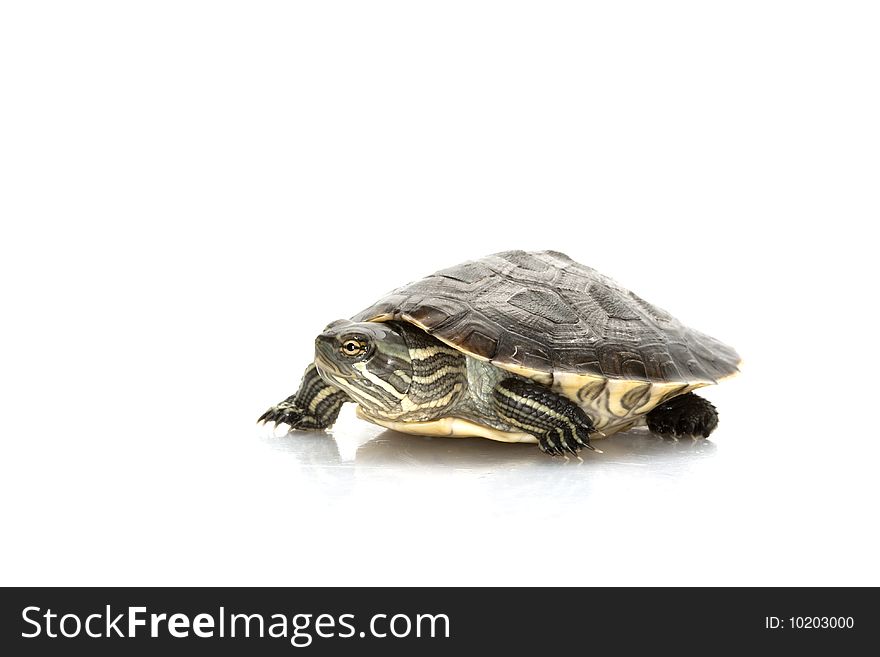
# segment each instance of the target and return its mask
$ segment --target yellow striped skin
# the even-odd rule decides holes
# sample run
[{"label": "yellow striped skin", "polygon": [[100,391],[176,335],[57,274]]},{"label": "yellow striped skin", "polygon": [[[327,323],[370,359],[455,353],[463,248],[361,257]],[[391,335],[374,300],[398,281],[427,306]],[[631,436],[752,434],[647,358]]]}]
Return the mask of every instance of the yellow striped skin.
[{"label": "yellow striped skin", "polygon": [[589,437],[596,431],[590,418],[581,408],[570,400],[555,393],[545,386],[522,378],[505,378],[494,387],[492,395],[492,408],[495,415],[510,425],[536,436],[543,452],[553,455],[568,453],[575,454],[582,448],[592,448]]},{"label": "yellow striped skin", "polygon": [[[452,412],[467,394],[466,358],[461,352],[442,343],[413,327],[339,321],[333,324],[317,339],[315,364],[325,381],[347,392],[369,417],[399,424],[431,421]],[[348,355],[343,346],[353,340],[370,346],[363,354]]]},{"label": "yellow striped skin", "polygon": [[319,430],[331,426],[335,421],[343,404],[351,399],[343,390],[324,381],[314,364],[310,364],[305,370],[298,392],[270,408],[259,418],[258,422],[273,422],[277,424],[286,424],[293,429],[306,430]]}]

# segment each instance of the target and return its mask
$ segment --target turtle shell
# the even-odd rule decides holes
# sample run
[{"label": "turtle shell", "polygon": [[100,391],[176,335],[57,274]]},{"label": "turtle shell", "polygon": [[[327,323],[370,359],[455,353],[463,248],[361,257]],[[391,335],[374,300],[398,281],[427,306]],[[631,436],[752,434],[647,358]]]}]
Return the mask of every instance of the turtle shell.
[{"label": "turtle shell", "polygon": [[353,317],[354,321],[406,321],[418,326],[442,341],[476,357],[519,374],[550,382],[558,375],[577,375],[585,381],[592,377],[667,384],[687,384],[690,388],[711,384],[736,373],[740,359],[735,350],[713,338],[692,329],[595,270],[555,251],[507,251],[445,269],[418,281],[400,287]]}]

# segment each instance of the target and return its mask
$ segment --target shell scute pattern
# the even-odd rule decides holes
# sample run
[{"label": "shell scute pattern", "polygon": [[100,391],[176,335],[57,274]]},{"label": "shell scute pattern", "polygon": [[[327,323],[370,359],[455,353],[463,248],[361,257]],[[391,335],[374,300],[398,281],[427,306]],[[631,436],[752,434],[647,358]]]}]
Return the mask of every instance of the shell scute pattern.
[{"label": "shell scute pattern", "polygon": [[609,320],[638,320],[639,316],[632,307],[631,302],[606,285],[599,283],[590,285],[589,294],[595,303],[605,312]]},{"label": "shell scute pattern", "polygon": [[511,305],[555,324],[574,324],[579,321],[579,317],[557,292],[541,289],[537,290],[525,289],[513,294],[507,301]]},{"label": "shell scute pattern", "polygon": [[[596,377],[661,383],[708,384],[737,372],[739,358],[735,351],[717,340],[682,325],[667,312],[656,307],[606,277],[560,253],[511,251],[497,254],[449,268],[398,289],[352,318],[356,321],[409,320],[449,344],[515,372],[530,371],[542,373]],[[628,390],[621,394],[632,404],[642,400],[646,395]]]}]

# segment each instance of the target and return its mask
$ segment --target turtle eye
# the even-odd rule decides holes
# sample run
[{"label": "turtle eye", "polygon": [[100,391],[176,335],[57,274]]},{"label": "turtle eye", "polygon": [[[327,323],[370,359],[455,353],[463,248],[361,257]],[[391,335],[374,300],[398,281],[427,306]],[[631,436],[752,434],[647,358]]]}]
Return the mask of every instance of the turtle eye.
[{"label": "turtle eye", "polygon": [[341,346],[340,351],[344,356],[352,358],[357,357],[365,353],[367,349],[367,345],[366,341],[358,338],[353,338],[344,341]]}]

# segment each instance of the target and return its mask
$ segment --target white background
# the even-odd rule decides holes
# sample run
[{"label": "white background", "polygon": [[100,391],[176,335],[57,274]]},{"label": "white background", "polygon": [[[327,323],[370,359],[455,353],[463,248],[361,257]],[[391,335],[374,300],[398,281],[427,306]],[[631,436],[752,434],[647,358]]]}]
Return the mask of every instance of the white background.
[{"label": "white background", "polygon": [[[3,282],[0,584],[150,585],[513,584],[879,584],[877,516],[877,240],[880,121],[878,12],[870,2],[764,2],[729,3],[377,2],[366,3],[162,2],[4,3],[0,13],[0,272]],[[705,393],[720,408],[721,426],[708,444],[664,443],[642,433],[612,437],[580,465],[547,458],[533,446],[402,436],[359,422],[348,408],[332,434],[273,437],[253,424],[265,408],[294,392],[318,331],[330,320],[354,314],[392,288],[446,266],[507,248],[554,248],[598,269],[695,327],[734,345],[746,359],[742,376]]]}]

